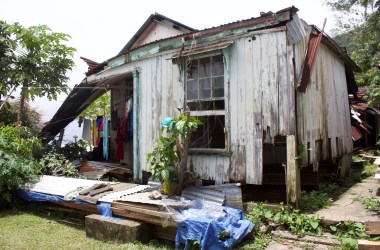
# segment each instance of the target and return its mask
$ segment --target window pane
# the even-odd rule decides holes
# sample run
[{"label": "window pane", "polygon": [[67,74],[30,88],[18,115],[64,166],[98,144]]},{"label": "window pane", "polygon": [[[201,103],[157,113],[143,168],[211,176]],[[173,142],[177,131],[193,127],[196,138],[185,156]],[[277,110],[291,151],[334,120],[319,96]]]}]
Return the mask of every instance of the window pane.
[{"label": "window pane", "polygon": [[203,125],[198,127],[198,129],[192,133],[191,140],[191,148],[208,148],[225,149],[225,136],[224,132],[225,122],[225,116],[202,116],[197,118],[204,123]]},{"label": "window pane", "polygon": [[187,78],[190,79],[197,79],[198,77],[198,60],[191,60],[193,61],[189,61],[186,66],[187,68]]},{"label": "window pane", "polygon": [[191,100],[198,99],[198,81],[196,80],[190,80],[188,81],[187,82],[187,100]]},{"label": "window pane", "polygon": [[224,75],[224,71],[223,56],[221,55],[217,56],[212,57],[212,71],[213,71],[212,75],[215,76],[219,76]]},{"label": "window pane", "polygon": [[215,77],[217,78],[213,78],[213,96],[211,96],[215,98],[220,97],[224,97],[224,77]]},{"label": "window pane", "polygon": [[211,79],[207,78],[205,79],[200,79],[199,81],[200,95],[199,99],[211,98]]},{"label": "window pane", "polygon": [[211,76],[211,64],[210,62],[211,58],[209,57],[205,58],[203,58],[199,59],[199,77],[207,77]]}]

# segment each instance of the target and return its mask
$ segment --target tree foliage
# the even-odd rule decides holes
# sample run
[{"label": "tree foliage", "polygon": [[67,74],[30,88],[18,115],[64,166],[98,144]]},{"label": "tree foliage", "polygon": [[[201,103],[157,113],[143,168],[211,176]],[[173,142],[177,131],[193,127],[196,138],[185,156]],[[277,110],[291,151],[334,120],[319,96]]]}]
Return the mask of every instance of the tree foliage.
[{"label": "tree foliage", "polygon": [[26,80],[28,84],[27,88],[23,90],[28,98],[32,100],[36,97],[40,97],[44,96],[50,99],[56,99],[61,92],[67,92],[69,89],[66,83],[69,79],[66,75],[67,71],[73,69],[74,63],[72,59],[75,49],[64,44],[70,37],[68,34],[53,32],[48,26],[44,25],[32,26],[27,28],[22,26],[18,23],[8,23],[0,20],[0,44],[2,45],[0,51],[1,66],[0,75],[0,93],[4,94],[10,90],[13,86],[21,86]]},{"label": "tree foliage", "polygon": [[353,50],[351,54],[354,61],[362,68],[363,72],[356,74],[356,78],[358,85],[368,85],[369,89],[365,96],[368,100],[369,105],[380,107],[380,70],[375,67],[380,64],[380,0],[325,0],[326,4],[338,13],[338,29],[340,41],[344,43],[340,45],[347,46]]},{"label": "tree foliage", "polygon": [[4,126],[0,128],[0,205],[8,204],[12,199],[12,192],[16,189],[20,187],[27,181],[31,180],[37,177],[39,164],[34,159],[41,156],[43,148],[39,139],[32,134],[28,128],[19,126]]},{"label": "tree foliage", "polygon": [[[24,126],[29,128],[32,132],[32,133],[36,135],[40,132],[42,124],[41,119],[41,113],[36,109],[32,107],[27,103],[26,103],[25,107],[25,111],[22,118]],[[18,114],[20,107],[20,102],[18,101],[15,101],[11,102],[6,102],[4,106],[0,110],[0,126],[9,125],[13,125],[17,123]]]},{"label": "tree foliage", "polygon": [[97,99],[82,112],[80,116],[82,116],[88,119],[94,120],[99,115],[110,114],[111,112],[111,102],[110,104],[111,96],[110,91],[108,91]]},{"label": "tree foliage", "polygon": [[24,103],[29,100],[33,100],[37,97],[46,97],[50,100],[56,100],[59,94],[63,92],[67,93],[69,89],[66,83],[69,79],[66,75],[67,71],[72,69],[74,65],[72,58],[75,49],[64,44],[71,37],[67,34],[54,32],[46,25],[31,26],[27,28],[22,26],[18,23],[10,23],[0,20],[0,44],[3,48],[0,51],[0,95],[4,95],[15,88],[21,87],[20,108],[19,114],[17,119],[19,124],[23,124]]}]

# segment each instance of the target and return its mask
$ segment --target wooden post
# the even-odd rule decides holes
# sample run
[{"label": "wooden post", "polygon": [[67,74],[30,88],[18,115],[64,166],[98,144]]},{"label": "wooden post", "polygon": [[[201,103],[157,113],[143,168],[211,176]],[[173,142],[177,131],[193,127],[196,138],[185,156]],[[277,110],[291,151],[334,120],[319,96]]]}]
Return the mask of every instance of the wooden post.
[{"label": "wooden post", "polygon": [[286,141],[287,153],[286,176],[286,188],[287,200],[287,204],[295,208],[299,208],[300,192],[301,192],[300,187],[300,171],[297,162],[296,158],[297,154],[297,148],[296,139],[295,135],[288,135]]}]

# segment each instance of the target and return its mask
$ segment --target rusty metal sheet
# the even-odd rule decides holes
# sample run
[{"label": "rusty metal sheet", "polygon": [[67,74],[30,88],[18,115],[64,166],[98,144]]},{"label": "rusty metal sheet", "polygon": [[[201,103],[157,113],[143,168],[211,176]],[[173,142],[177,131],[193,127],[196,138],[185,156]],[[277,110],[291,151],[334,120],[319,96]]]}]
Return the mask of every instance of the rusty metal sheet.
[{"label": "rusty metal sheet", "polygon": [[355,126],[351,126],[352,136],[352,138],[355,142],[356,141],[360,140],[363,136],[359,129]]}]

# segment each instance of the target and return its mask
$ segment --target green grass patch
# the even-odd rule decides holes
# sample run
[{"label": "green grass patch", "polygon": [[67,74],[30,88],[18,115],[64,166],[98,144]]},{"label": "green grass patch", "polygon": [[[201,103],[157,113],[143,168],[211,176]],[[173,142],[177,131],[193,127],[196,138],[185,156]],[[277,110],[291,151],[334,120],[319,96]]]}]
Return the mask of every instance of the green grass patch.
[{"label": "green grass patch", "polygon": [[336,191],[338,187],[334,184],[330,184],[326,185],[323,185],[318,188],[318,190],[314,190],[310,192],[301,191],[301,197],[300,206],[301,210],[310,212],[325,208],[329,206],[333,203],[333,199],[331,198],[331,194]]},{"label": "green grass patch", "polygon": [[75,249],[139,249],[143,250],[158,249],[174,249],[174,242],[166,242],[152,241],[147,244],[143,244],[138,242],[133,242],[125,244],[110,243],[87,238],[83,226],[70,226],[61,222],[57,218],[40,215],[34,213],[12,210],[4,210],[0,212],[0,241],[1,249]]},{"label": "green grass patch", "polygon": [[367,162],[364,166],[362,174],[364,178],[369,177],[375,175],[377,168],[378,167],[374,164]]}]

